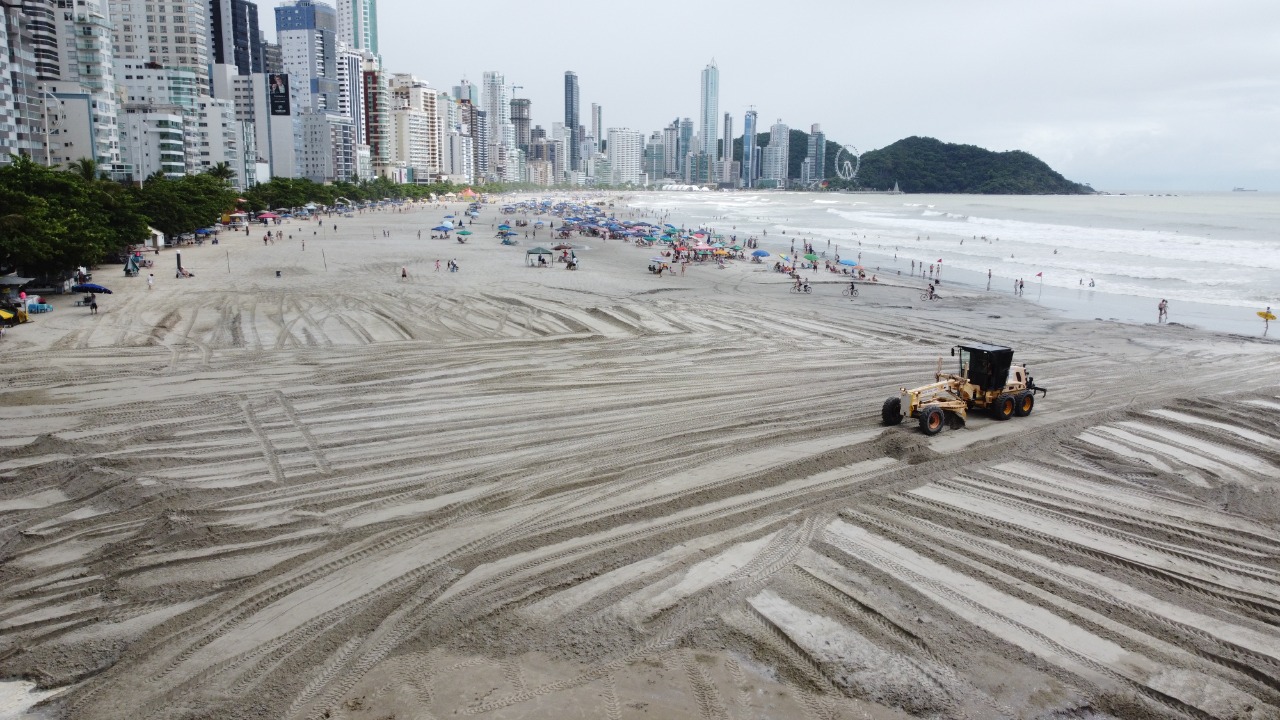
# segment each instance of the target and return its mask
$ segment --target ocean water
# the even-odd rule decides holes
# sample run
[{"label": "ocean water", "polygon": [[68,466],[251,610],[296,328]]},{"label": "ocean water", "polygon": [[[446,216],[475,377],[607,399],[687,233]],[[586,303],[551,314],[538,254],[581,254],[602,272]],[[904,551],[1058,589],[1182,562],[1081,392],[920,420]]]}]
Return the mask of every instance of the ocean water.
[{"label": "ocean water", "polygon": [[1265,307],[1280,308],[1280,193],[1238,192],[1162,195],[1050,196],[899,195],[774,192],[733,192],[729,193],[645,193],[631,199],[635,206],[669,211],[673,223],[712,227],[723,234],[759,237],[765,249],[788,252],[792,240],[808,239],[818,251],[825,251],[881,268],[880,274],[911,273],[911,260],[928,266],[942,259],[942,281],[986,289],[989,270],[992,291],[1005,292],[1020,278],[1026,282],[1026,296],[1076,317],[1100,317],[1131,322],[1153,322],[1158,299],[1169,299],[1171,321],[1252,334],[1262,326],[1254,312]]}]

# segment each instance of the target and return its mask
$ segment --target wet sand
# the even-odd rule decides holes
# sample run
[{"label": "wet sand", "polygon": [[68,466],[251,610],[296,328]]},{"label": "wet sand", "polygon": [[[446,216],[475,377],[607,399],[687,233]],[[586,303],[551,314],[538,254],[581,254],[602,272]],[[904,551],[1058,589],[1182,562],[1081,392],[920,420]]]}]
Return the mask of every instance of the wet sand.
[{"label": "wet sand", "polygon": [[[94,279],[114,290],[94,317],[66,297],[0,342],[7,369],[0,396],[0,676],[59,690],[39,707],[47,717],[90,718],[755,718],[1053,718],[1276,717],[1280,710],[1280,361],[1275,342],[1178,327],[1064,320],[1016,299],[960,291],[927,306],[910,280],[866,287],[852,303],[821,273],[813,296],[789,294],[787,278],[742,261],[659,278],[644,270],[654,250],[574,237],[582,270],[525,268],[526,242],[499,246],[486,208],[467,244],[428,238],[442,210],[373,214],[280,226],[294,238],[263,247],[261,229],[182,251],[194,279],[174,279],[172,249],[157,258],[155,290],[104,265]],[[900,387],[930,382],[938,356],[965,339],[1011,345],[1049,392],[1029,417],[999,423],[983,417],[929,439],[910,425],[882,428],[879,405]]]}]

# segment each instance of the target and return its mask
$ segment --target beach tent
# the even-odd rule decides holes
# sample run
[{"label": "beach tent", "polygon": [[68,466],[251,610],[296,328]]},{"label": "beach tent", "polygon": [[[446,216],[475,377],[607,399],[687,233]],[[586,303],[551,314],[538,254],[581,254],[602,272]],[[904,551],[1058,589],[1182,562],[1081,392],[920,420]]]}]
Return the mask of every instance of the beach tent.
[{"label": "beach tent", "polygon": [[461,195],[462,197],[473,198],[479,196],[472,189],[468,187],[462,191]]},{"label": "beach tent", "polygon": [[526,252],[526,261],[529,266],[534,266],[538,265],[538,256],[553,256],[554,252],[540,246],[532,248]]}]

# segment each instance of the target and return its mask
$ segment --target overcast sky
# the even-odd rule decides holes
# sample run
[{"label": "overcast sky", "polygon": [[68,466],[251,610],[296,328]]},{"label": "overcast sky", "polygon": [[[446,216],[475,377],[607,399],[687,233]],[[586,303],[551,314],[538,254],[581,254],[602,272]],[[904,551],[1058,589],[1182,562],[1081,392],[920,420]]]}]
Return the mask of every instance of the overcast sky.
[{"label": "overcast sky", "polygon": [[[590,102],[603,104],[605,125],[652,132],[678,117],[698,118],[700,72],[713,57],[720,70],[720,111],[734,114],[735,133],[741,135],[743,111],[754,106],[765,129],[778,120],[800,130],[818,122],[831,140],[870,151],[915,134],[997,150],[1022,149],[1031,152],[1071,179],[1109,190],[1228,190],[1235,186],[1280,191],[1280,0],[1077,0],[1070,2],[916,0],[912,2],[836,0],[723,2],[654,0],[648,2],[489,0],[474,4],[378,0],[380,50],[389,72],[410,72],[446,91],[464,77],[479,85],[483,71],[500,70],[532,103],[533,122],[546,128],[563,119],[563,73],[572,69],[580,77],[582,122],[589,127]],[[273,37],[275,0],[260,2],[264,30]]]}]

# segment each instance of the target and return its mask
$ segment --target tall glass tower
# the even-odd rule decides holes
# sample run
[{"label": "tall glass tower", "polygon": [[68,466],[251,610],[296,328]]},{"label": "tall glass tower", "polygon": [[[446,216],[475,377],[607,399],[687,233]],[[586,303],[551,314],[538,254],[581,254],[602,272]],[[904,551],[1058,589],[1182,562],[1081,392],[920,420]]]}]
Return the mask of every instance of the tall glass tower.
[{"label": "tall glass tower", "polygon": [[743,131],[743,147],[741,167],[743,188],[753,188],[756,176],[756,168],[758,164],[756,138],[758,117],[756,110],[749,110],[745,113]]},{"label": "tall glass tower", "polygon": [[581,153],[579,131],[580,118],[579,113],[579,88],[577,75],[572,71],[565,71],[565,114],[564,118],[565,132],[569,147],[569,170],[576,171],[581,170]]},{"label": "tall glass tower", "polygon": [[719,86],[718,81],[718,68],[713,60],[702,72],[701,81],[701,102],[698,129],[700,140],[698,151],[712,159],[717,158],[718,146],[718,127],[720,120],[718,105]]}]

